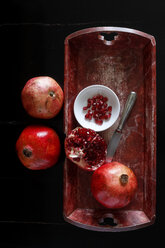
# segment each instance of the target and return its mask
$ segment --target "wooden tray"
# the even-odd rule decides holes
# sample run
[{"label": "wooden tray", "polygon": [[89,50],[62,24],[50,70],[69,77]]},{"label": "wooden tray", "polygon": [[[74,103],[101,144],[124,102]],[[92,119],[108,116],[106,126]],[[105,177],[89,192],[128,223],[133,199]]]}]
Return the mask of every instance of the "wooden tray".
[{"label": "wooden tray", "polygon": [[[134,198],[130,204],[124,208],[117,210],[106,209],[96,202],[91,193],[90,187],[91,177],[92,173],[86,172],[80,169],[66,158],[64,168],[64,217],[67,222],[83,228],[99,231],[122,231],[136,229],[152,224],[155,219],[156,191],[156,46],[154,37],[145,33],[132,29],[113,27],[96,27],[78,31],[68,36],[65,40],[65,69],[64,92],[65,96],[64,115],[64,120],[65,134],[67,135],[69,131],[78,126],[73,113],[73,105],[75,97],[83,88],[93,84],[102,84],[109,87],[116,93],[119,98],[121,106],[121,111],[120,116],[129,93],[134,90],[137,94],[137,100],[133,110],[123,130],[123,135],[113,160],[118,161],[132,168],[138,179],[138,190]],[[119,121],[119,120],[109,129],[101,134],[108,142]]]}]

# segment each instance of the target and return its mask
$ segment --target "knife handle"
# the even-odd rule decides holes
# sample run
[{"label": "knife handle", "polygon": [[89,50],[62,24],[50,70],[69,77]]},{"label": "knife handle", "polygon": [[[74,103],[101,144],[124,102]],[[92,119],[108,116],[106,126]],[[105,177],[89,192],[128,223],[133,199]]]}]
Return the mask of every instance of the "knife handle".
[{"label": "knife handle", "polygon": [[121,132],[126,121],[128,117],[135,102],[136,98],[136,92],[134,92],[132,91],[129,95],[126,103],[124,109],[119,125],[117,129],[117,131]]}]

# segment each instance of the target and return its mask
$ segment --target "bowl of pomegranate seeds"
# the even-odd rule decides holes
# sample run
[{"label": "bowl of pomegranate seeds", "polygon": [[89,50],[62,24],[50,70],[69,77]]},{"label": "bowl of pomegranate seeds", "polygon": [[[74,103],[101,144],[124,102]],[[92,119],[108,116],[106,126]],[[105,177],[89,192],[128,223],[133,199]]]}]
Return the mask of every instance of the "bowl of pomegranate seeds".
[{"label": "bowl of pomegranate seeds", "polygon": [[109,87],[102,85],[93,85],[85,88],[78,94],[75,100],[74,105],[74,111],[75,117],[78,122],[82,127],[86,128],[90,128],[98,132],[106,130],[114,124],[118,118],[120,111],[120,104],[119,100],[117,96]]}]

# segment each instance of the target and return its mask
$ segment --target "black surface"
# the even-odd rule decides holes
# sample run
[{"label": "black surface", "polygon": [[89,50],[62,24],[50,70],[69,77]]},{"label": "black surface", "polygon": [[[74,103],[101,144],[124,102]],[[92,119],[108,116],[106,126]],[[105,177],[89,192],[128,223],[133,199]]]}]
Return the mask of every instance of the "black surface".
[{"label": "black surface", "polygon": [[[162,238],[161,233],[165,219],[163,201],[165,183],[164,176],[164,155],[163,157],[165,132],[164,109],[164,94],[165,90],[164,77],[165,38],[164,25],[164,13],[165,5],[164,1],[153,3],[146,1],[124,1],[120,3],[116,1],[95,2],[83,1],[72,2],[42,1],[33,1],[6,1],[0,10],[0,33],[1,77],[0,84],[1,88],[0,107],[1,113],[0,117],[1,139],[0,202],[0,225],[2,229],[0,240],[0,247],[57,247],[62,245],[84,247],[98,247],[107,245],[112,246],[121,244],[123,240],[127,247],[134,245],[148,244],[158,245]],[[64,40],[67,35],[79,29],[94,26],[119,26],[137,29],[153,35],[157,43],[157,127],[157,206],[156,221],[154,225],[140,230],[124,233],[101,233],[83,230],[65,223],[62,214],[62,192],[64,151],[63,150],[58,164],[46,171],[32,172],[22,166],[15,153],[15,143],[18,136],[25,126],[35,123],[43,123],[56,129],[63,143],[64,135],[62,130],[63,120],[63,111],[54,119],[47,121],[34,119],[28,116],[22,107],[20,99],[20,93],[25,82],[31,77],[41,75],[49,75],[56,79],[63,88],[64,70]],[[130,236],[135,242],[130,241]]]},{"label": "black surface", "polygon": [[5,25],[0,28],[1,37],[0,44],[1,61],[4,61],[1,65],[1,90],[5,93],[0,97],[1,113],[1,119],[0,124],[3,131],[1,135],[1,141],[2,145],[1,152],[3,155],[5,164],[1,167],[0,184],[0,188],[5,188],[1,195],[0,220],[5,221],[40,222],[57,223],[62,222],[62,176],[64,157],[63,149],[59,161],[54,167],[44,171],[33,171],[29,170],[22,165],[18,159],[15,150],[15,143],[22,130],[27,126],[35,123],[47,125],[55,129],[60,138],[62,147],[64,138],[63,129],[63,108],[57,117],[50,120],[40,120],[30,117],[23,108],[20,97],[21,91],[27,80],[34,76],[43,75],[48,75],[56,79],[63,88],[63,52],[62,31],[57,27],[52,27],[41,25]]}]

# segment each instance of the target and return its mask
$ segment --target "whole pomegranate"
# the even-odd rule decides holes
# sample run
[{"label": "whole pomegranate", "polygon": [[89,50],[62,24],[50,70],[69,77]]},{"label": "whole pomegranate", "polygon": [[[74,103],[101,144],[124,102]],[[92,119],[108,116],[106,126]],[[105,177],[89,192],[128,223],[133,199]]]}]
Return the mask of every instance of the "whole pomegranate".
[{"label": "whole pomegranate", "polygon": [[74,128],[65,140],[65,150],[67,158],[69,158],[72,162],[76,164],[80,167],[85,170],[92,171],[96,170],[99,167],[105,162],[107,150],[107,146],[103,138],[93,130],[79,127],[75,128],[75,130]]},{"label": "whole pomegranate", "polygon": [[37,170],[46,169],[53,166],[58,160],[60,153],[60,151],[61,147],[59,138],[56,132],[51,128],[45,126],[41,126],[33,125],[25,128],[20,135],[16,143],[16,148],[17,154],[20,160],[24,166],[32,170]]},{"label": "whole pomegranate", "polygon": [[129,204],[135,193],[137,188],[137,180],[135,175],[132,170],[128,167],[118,162],[112,162],[103,165],[94,172],[92,176],[91,186],[91,190],[93,195],[96,200],[104,206],[108,208],[116,209],[121,208]]},{"label": "whole pomegranate", "polygon": [[21,93],[21,97],[23,106],[27,112],[27,113],[33,117],[38,118],[49,119],[55,117],[59,112],[62,107],[63,103],[63,91],[59,85],[53,78],[46,76],[42,76],[38,77],[35,77],[28,80],[23,89]]}]

